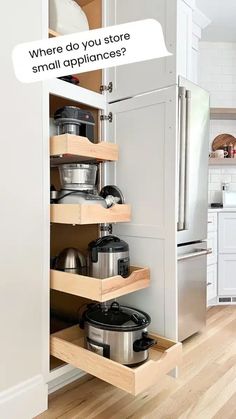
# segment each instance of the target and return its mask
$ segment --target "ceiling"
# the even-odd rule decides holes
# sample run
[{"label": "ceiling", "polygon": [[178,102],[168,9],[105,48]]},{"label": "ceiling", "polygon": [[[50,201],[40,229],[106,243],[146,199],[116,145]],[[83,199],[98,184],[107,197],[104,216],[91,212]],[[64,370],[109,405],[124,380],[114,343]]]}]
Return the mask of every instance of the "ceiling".
[{"label": "ceiling", "polygon": [[197,6],[212,22],[203,32],[202,40],[213,42],[236,42],[236,0],[196,0]]}]

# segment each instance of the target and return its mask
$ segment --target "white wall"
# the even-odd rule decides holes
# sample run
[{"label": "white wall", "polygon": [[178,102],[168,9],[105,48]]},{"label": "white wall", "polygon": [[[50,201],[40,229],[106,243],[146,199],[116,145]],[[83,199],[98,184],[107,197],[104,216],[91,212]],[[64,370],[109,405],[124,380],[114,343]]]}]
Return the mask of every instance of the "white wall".
[{"label": "white wall", "polygon": [[[0,357],[0,418],[2,411],[6,412],[3,404],[10,394],[14,404],[14,391],[18,391],[15,386],[32,378],[40,376],[42,372],[42,321],[43,281],[43,210],[42,123],[42,87],[40,83],[29,85],[23,84],[17,81],[14,74],[11,59],[11,53],[14,46],[21,42],[40,39],[42,35],[42,0],[22,0],[18,2],[3,2],[0,17],[0,26],[1,46],[0,51],[1,73],[0,81],[1,149],[1,157],[0,217],[1,221],[0,246]],[[20,412],[13,417],[21,418]],[[8,417],[4,412],[4,419]]]},{"label": "white wall", "polygon": [[[211,107],[236,107],[236,43],[226,43],[200,42],[199,47],[200,52],[199,57],[199,84],[210,92],[211,96]],[[227,182],[231,183],[231,189],[236,191],[236,159],[235,162],[235,167],[217,167],[209,169],[209,192],[208,197],[209,203],[218,202],[222,202],[222,183]],[[236,137],[236,120],[211,120],[210,127],[209,152],[211,149],[211,143],[218,134],[228,133]]]},{"label": "white wall", "polygon": [[236,43],[224,43],[204,42],[200,42],[199,47],[200,52],[199,55],[199,84],[204,88],[210,91],[211,95],[211,107],[236,107]]}]

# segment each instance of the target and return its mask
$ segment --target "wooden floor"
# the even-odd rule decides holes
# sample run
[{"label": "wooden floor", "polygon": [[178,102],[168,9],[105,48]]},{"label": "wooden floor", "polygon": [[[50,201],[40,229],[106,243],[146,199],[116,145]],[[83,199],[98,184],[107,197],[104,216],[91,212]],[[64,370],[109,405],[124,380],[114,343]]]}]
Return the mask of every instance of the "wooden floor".
[{"label": "wooden floor", "polygon": [[97,379],[90,377],[71,384],[50,396],[49,403],[49,410],[38,417],[42,419],[78,419],[82,418],[87,419],[93,418],[100,419],[137,419],[141,418],[154,419],[174,419],[178,418],[205,419],[236,419],[236,306],[221,307],[211,308],[208,312],[207,328],[204,332],[189,339],[184,344],[184,358],[179,377],[176,381],[168,376],[160,383],[136,398]]}]

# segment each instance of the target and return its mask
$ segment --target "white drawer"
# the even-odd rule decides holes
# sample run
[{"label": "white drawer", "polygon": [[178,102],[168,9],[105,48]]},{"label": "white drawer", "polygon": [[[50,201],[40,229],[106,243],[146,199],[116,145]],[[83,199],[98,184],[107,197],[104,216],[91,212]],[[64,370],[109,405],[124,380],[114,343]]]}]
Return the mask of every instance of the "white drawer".
[{"label": "white drawer", "polygon": [[207,267],[207,302],[216,297],[217,297],[217,264],[215,264]]},{"label": "white drawer", "polygon": [[217,230],[217,213],[209,212],[208,213],[208,232],[216,232]]},{"label": "white drawer", "polygon": [[217,232],[210,232],[209,234],[208,232],[207,245],[208,249],[212,249],[212,253],[207,256],[207,265],[216,264],[217,262],[218,245],[217,244]]}]

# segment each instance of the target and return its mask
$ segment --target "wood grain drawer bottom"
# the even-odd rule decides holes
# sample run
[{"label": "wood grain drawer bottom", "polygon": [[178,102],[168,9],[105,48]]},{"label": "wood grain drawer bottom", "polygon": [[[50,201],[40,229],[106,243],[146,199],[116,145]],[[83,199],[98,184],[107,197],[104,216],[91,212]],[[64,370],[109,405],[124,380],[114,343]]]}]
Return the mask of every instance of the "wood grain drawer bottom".
[{"label": "wood grain drawer bottom", "polygon": [[182,344],[169,340],[157,335],[151,334],[157,341],[157,344],[149,350],[149,358],[147,362],[140,366],[135,368],[130,368],[89,351],[84,348],[84,335],[78,326],[74,326],[54,334],[51,337],[51,355],[86,372],[123,390],[131,394],[136,395],[141,393],[151,386],[161,381],[163,376],[180,364],[182,359]]}]

